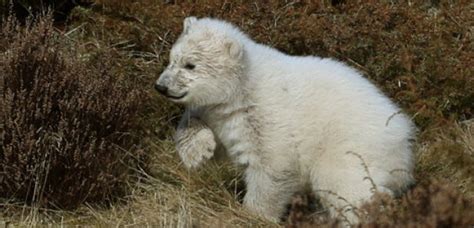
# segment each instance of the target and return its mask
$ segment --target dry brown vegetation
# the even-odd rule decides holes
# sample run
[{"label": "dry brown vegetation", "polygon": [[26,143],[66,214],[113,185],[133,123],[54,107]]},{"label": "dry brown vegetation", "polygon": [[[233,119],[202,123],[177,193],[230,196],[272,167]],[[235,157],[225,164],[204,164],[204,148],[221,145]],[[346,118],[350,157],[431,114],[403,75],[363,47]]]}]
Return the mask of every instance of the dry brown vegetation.
[{"label": "dry brown vegetation", "polygon": [[[109,79],[116,78],[122,86],[140,85],[147,95],[142,96],[138,112],[139,118],[133,122],[143,129],[136,136],[135,146],[143,149],[147,155],[138,167],[133,160],[122,164],[135,171],[133,180],[121,181],[126,194],[111,203],[98,198],[69,211],[42,208],[11,200],[12,194],[1,196],[6,200],[0,202],[0,220],[22,225],[47,224],[114,225],[153,225],[186,227],[197,226],[271,226],[287,225],[291,227],[324,226],[335,226],[338,222],[326,218],[324,209],[317,207],[317,200],[303,194],[295,198],[285,224],[273,224],[249,214],[239,204],[244,189],[239,177],[240,171],[226,163],[212,162],[196,172],[188,172],[181,166],[175,153],[171,137],[180,109],[155,94],[151,85],[167,63],[168,51],[180,32],[183,18],[190,15],[218,17],[233,22],[258,41],[295,55],[317,55],[339,59],[357,68],[376,84],[411,116],[420,130],[416,149],[417,159],[416,176],[419,183],[403,197],[395,200],[380,196],[374,202],[362,208],[362,227],[431,227],[468,226],[474,224],[474,126],[473,113],[474,95],[473,6],[470,1],[281,1],[219,1],[215,0],[181,1],[154,1],[97,0],[89,7],[75,7],[65,27],[49,32],[54,39],[45,44],[60,42],[59,57],[67,56],[68,67],[48,66],[66,73],[64,77],[85,77],[81,80],[98,83],[96,87],[103,85],[88,72],[103,69],[104,61]],[[1,68],[18,66],[6,63],[11,53],[2,42]],[[112,93],[100,99],[121,100],[129,97]],[[102,126],[104,118],[93,116],[86,119]],[[118,125],[119,132],[130,131],[129,125]],[[102,111],[105,104],[98,102],[93,108]],[[35,102],[24,102],[32,106],[24,110],[36,110]],[[3,115],[0,124],[4,123],[11,115]],[[71,109],[69,115],[77,115],[77,109]],[[134,152],[130,147],[120,151]],[[72,46],[76,52],[65,51]],[[35,49],[33,57],[42,52]],[[40,42],[30,36],[31,42]],[[0,131],[9,130],[0,125]],[[46,89],[36,89],[42,94]],[[22,43],[14,38],[11,42]],[[46,119],[46,123],[57,123]]]},{"label": "dry brown vegetation", "polygon": [[0,0],[0,15],[7,15],[11,10],[15,17],[22,22],[25,22],[29,16],[33,16],[45,11],[51,10],[52,15],[54,19],[59,20],[65,20],[73,8],[79,5],[84,6],[88,6],[93,2],[86,0],[42,0],[38,1],[32,0]]},{"label": "dry brown vegetation", "polygon": [[[103,199],[122,191],[121,183],[127,182],[128,165],[141,153],[138,149],[131,150],[136,136],[129,136],[137,131],[137,124],[133,122],[144,96],[132,82],[113,74],[108,68],[108,61],[85,61],[73,50],[74,44],[68,43],[54,32],[50,15],[44,18],[20,27],[14,18],[7,18],[2,28],[0,66],[0,138],[0,195],[27,201],[40,206],[53,206],[63,208],[72,208],[85,201]],[[100,57],[107,60],[107,54]]]}]

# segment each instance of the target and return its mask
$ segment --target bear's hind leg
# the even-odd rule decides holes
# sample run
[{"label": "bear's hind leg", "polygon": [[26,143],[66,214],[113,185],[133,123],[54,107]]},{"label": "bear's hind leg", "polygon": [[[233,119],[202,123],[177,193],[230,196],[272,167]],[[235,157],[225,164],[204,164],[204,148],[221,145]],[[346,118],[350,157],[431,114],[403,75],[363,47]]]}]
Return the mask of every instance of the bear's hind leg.
[{"label": "bear's hind leg", "polygon": [[370,178],[369,175],[360,160],[356,158],[354,160],[354,155],[345,153],[343,156],[337,157],[336,156],[327,158],[321,157],[321,160],[313,168],[311,175],[312,187],[315,194],[319,197],[321,202],[329,211],[331,217],[337,218],[350,225],[357,224],[361,216],[358,209],[363,203],[369,201],[377,188]]},{"label": "bear's hind leg", "polygon": [[278,223],[285,212],[287,204],[289,204],[291,199],[295,192],[299,190],[300,183],[298,182],[299,178],[289,172],[275,172],[269,173],[265,170],[249,167],[246,171],[245,179],[247,188],[247,192],[244,198],[244,206],[251,211],[256,213],[265,218]]}]

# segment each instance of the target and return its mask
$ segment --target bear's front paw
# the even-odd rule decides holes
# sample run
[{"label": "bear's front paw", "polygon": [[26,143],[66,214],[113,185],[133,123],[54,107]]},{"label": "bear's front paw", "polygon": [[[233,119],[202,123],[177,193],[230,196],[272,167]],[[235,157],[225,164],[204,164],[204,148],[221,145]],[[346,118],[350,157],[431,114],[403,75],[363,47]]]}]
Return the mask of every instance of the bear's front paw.
[{"label": "bear's front paw", "polygon": [[186,168],[190,169],[195,168],[201,165],[205,161],[209,160],[213,156],[216,145],[213,133],[210,129],[202,129],[196,133],[192,135],[180,137],[177,143],[177,147],[178,153],[180,157]]}]

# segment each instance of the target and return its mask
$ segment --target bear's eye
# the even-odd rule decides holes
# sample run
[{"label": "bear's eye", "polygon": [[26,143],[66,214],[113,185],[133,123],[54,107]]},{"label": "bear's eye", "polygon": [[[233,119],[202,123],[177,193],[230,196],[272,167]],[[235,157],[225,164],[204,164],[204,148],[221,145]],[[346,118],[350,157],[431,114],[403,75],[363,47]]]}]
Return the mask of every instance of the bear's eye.
[{"label": "bear's eye", "polygon": [[189,70],[193,70],[195,67],[195,65],[190,63],[187,63],[185,66],[185,68]]}]

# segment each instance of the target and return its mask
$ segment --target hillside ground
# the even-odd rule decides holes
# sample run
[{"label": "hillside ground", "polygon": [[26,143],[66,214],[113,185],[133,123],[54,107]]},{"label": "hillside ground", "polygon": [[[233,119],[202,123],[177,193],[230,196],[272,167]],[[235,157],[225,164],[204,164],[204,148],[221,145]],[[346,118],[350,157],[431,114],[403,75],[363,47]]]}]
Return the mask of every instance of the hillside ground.
[{"label": "hillside ground", "polygon": [[[401,1],[278,1],[154,1],[96,0],[92,5],[74,8],[67,20],[56,24],[56,31],[82,48],[83,56],[93,57],[104,50],[113,53],[114,71],[139,80],[147,92],[147,106],[141,113],[140,120],[145,123],[140,146],[148,155],[148,166],[136,170],[136,178],[129,185],[129,191],[126,196],[109,203],[86,202],[75,210],[46,209],[6,200],[0,202],[0,225],[22,225],[165,226],[193,227],[250,226],[264,227],[321,225],[330,226],[335,222],[325,218],[325,210],[308,204],[315,199],[303,194],[295,197],[285,224],[275,224],[250,214],[240,204],[244,191],[240,170],[225,162],[211,161],[196,171],[187,171],[177,157],[172,138],[182,108],[167,101],[153,91],[153,84],[167,63],[169,49],[180,33],[185,16],[211,16],[231,21],[256,40],[293,55],[315,55],[339,59],[358,69],[397,103],[410,115],[419,128],[415,149],[417,186],[405,198],[387,202],[391,209],[384,212],[372,212],[380,225],[416,224],[426,226],[437,224],[474,224],[472,219],[457,223],[467,216],[474,215],[474,123],[473,114],[474,98],[473,5],[468,1],[421,1],[417,3]],[[378,224],[369,218],[366,224]]]}]

